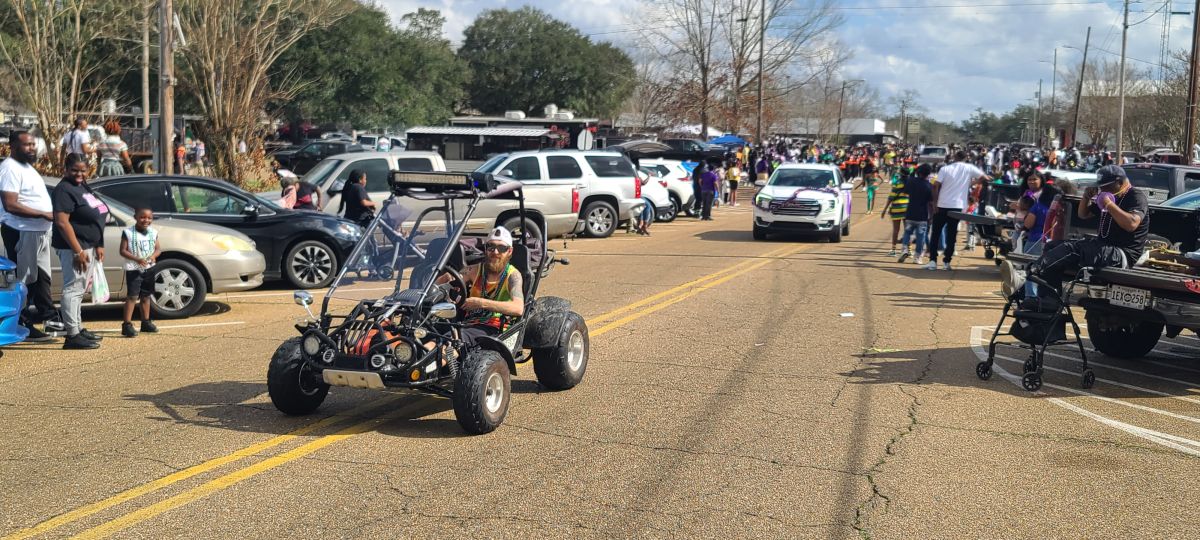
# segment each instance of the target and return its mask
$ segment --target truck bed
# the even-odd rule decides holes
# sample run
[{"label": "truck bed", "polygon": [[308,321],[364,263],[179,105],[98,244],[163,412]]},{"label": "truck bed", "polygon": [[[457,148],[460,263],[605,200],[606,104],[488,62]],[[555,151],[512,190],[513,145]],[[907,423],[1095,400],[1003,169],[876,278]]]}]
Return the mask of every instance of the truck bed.
[{"label": "truck bed", "polygon": [[[1128,268],[1106,268],[1094,273],[1095,277],[1106,284],[1113,284],[1152,290],[1157,293],[1163,292],[1194,297],[1195,301],[1200,301],[1200,277],[1143,267]],[[1029,264],[1038,257],[1025,254],[1013,253],[1008,255],[1008,259],[1016,264]]]}]

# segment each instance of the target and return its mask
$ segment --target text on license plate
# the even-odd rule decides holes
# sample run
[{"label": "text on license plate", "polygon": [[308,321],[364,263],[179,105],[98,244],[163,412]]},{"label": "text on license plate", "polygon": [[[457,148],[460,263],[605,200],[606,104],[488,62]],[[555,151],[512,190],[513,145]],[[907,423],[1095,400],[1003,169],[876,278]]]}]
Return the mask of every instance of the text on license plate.
[{"label": "text on license plate", "polygon": [[1106,297],[1110,304],[1135,309],[1144,309],[1149,305],[1151,298],[1150,292],[1146,290],[1110,284],[1106,292]]}]

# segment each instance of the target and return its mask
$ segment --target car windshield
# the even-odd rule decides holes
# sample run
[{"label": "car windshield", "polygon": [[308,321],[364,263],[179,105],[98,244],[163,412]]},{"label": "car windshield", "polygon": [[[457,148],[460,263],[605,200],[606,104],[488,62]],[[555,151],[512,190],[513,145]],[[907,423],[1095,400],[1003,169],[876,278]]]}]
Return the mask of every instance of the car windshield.
[{"label": "car windshield", "polygon": [[331,173],[341,165],[342,160],[336,159],[324,159],[302,177],[301,181],[317,186],[322,186]]},{"label": "car windshield", "polygon": [[816,169],[792,169],[784,168],[776,171],[769,181],[770,186],[788,187],[823,188],[833,186],[835,179],[832,171]]},{"label": "car windshield", "polygon": [[450,222],[443,204],[435,205],[415,213],[411,208],[415,205],[405,205],[406,198],[391,197],[387,200],[366,229],[348,260],[352,261],[341,274],[329,294],[332,299],[357,301],[383,297],[408,290],[415,290],[414,295],[424,290],[437,277],[436,266],[449,244],[449,240],[463,224]]},{"label": "car windshield", "polygon": [[501,154],[493,157],[477,168],[475,172],[490,173],[494,173],[501,163],[506,159],[507,155],[505,154]]},{"label": "car windshield", "polygon": [[1142,188],[1168,190],[1170,183],[1171,170],[1151,167],[1145,167],[1127,166],[1124,169],[1131,184],[1136,187]]},{"label": "car windshield", "polygon": [[1195,190],[1170,199],[1162,203],[1163,206],[1192,210],[1200,208],[1200,190]]},{"label": "car windshield", "polygon": [[931,148],[926,148],[922,151],[922,155],[946,155],[947,151],[945,148],[933,147],[929,147]]}]

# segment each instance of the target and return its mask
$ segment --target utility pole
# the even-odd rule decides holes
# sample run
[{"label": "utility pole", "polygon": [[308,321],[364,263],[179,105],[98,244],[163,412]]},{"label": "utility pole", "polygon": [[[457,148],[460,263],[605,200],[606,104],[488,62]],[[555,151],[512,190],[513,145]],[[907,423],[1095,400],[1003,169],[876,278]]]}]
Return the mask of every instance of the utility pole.
[{"label": "utility pole", "polygon": [[159,149],[159,173],[164,174],[173,174],[173,157],[174,153],[173,144],[174,127],[173,92],[174,83],[173,70],[173,11],[172,0],[159,0],[159,42],[160,46],[159,73],[160,82]]},{"label": "utility pole", "polygon": [[142,4],[142,64],[141,68],[142,84],[142,128],[148,128],[150,124],[150,29],[151,23],[150,19],[152,12],[151,0],[140,0]]},{"label": "utility pole", "polygon": [[1074,118],[1071,139],[1073,146],[1078,146],[1078,133],[1081,103],[1083,82],[1085,77],[1087,62],[1087,55],[1090,44],[1090,37],[1091,27],[1089,26],[1087,30],[1083,52],[1083,59],[1079,76],[1075,105]]},{"label": "utility pole", "polygon": [[756,140],[759,144],[763,144],[763,125],[764,103],[764,67],[765,45],[765,33],[766,27],[765,23],[766,5],[767,0],[761,0],[760,9],[760,36],[758,66],[757,107]]},{"label": "utility pole", "polygon": [[1200,0],[1197,0],[1195,9],[1193,12],[1195,19],[1193,26],[1192,48],[1190,58],[1188,100],[1186,112],[1186,124],[1184,153],[1187,157],[1188,163],[1192,163],[1196,157],[1193,148],[1196,143],[1198,94],[1198,63],[1200,63],[1200,52],[1197,47],[1200,43]]},{"label": "utility pole", "polygon": [[1125,83],[1126,73],[1125,68],[1128,32],[1129,26],[1129,8],[1130,0],[1124,0],[1123,7],[1122,40],[1121,53],[1119,65],[1119,107],[1117,129],[1116,154],[1116,162],[1118,165],[1122,164],[1123,138],[1123,132],[1125,101]]},{"label": "utility pole", "polygon": [[1050,105],[1051,125],[1055,133],[1055,138],[1057,138],[1057,126],[1056,103],[1056,91],[1057,69],[1057,47],[1055,47],[1053,57],[1052,91]]},{"label": "utility pole", "polygon": [[836,146],[841,144],[840,138],[844,103],[844,98],[847,81],[843,81],[841,86],[836,133],[834,141]]},{"label": "utility pole", "polygon": [[1036,95],[1037,97],[1037,108],[1035,112],[1034,129],[1034,138],[1033,136],[1034,143],[1040,147],[1043,147],[1041,143],[1041,132],[1040,115],[1042,107],[1042,90],[1043,80],[1039,78],[1038,90]]}]

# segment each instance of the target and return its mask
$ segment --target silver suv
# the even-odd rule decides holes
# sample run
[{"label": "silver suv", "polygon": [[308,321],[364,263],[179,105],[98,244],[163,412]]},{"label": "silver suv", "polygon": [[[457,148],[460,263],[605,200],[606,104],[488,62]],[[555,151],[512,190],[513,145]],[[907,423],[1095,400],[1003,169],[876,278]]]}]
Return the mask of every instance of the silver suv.
[{"label": "silver suv", "polygon": [[580,201],[579,219],[585,221],[584,234],[597,238],[608,237],[620,226],[641,211],[643,205],[640,180],[631,161],[623,154],[614,151],[543,150],[516,152],[494,156],[476,170],[514,179],[530,185],[559,184],[572,184],[578,186]]}]

